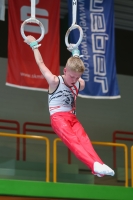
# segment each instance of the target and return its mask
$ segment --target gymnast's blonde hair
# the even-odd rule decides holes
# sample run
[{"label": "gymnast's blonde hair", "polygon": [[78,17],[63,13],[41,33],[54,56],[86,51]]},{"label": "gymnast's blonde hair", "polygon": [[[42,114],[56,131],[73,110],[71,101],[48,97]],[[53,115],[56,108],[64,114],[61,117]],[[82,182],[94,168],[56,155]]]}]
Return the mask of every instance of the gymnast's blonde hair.
[{"label": "gymnast's blonde hair", "polygon": [[78,72],[84,73],[83,72],[85,71],[85,67],[83,62],[79,57],[75,56],[76,57],[71,57],[67,60],[66,67],[73,71]]}]

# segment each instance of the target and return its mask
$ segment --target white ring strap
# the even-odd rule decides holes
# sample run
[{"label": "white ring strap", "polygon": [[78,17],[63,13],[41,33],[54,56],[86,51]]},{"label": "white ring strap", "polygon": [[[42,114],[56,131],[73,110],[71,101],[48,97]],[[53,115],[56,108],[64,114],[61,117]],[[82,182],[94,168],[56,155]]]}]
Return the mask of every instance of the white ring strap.
[{"label": "white ring strap", "polygon": [[72,25],[71,25],[72,27],[75,23],[76,25],[77,12],[77,0],[73,0],[72,3]]},{"label": "white ring strap", "polygon": [[31,18],[35,18],[35,0],[31,0]]},{"label": "white ring strap", "polygon": [[44,26],[43,25],[40,21],[35,18],[35,0],[31,0],[31,18],[27,19],[22,23],[21,28],[21,34],[25,41],[27,38],[24,32],[24,26],[28,23],[35,23],[39,25],[41,29],[41,36],[36,40],[38,43],[43,39],[45,32]]}]

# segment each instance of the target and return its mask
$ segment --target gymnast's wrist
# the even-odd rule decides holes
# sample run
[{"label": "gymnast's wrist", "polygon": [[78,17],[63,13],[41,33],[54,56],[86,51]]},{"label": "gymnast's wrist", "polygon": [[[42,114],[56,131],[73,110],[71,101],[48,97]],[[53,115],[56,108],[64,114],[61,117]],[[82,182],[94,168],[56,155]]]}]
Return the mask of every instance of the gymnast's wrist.
[{"label": "gymnast's wrist", "polygon": [[35,40],[33,41],[29,44],[32,49],[34,49],[38,46],[38,42]]},{"label": "gymnast's wrist", "polygon": [[32,41],[30,44],[30,48],[31,46],[32,50],[37,49],[40,45],[41,47],[41,44],[37,44],[39,43],[35,40],[36,41]]}]

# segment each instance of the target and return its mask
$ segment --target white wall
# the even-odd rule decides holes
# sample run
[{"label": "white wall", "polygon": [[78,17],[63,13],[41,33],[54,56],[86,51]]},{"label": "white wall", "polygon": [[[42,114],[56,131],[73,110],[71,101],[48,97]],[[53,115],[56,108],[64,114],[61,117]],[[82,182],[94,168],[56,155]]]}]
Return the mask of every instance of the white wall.
[{"label": "white wall", "polygon": [[[118,82],[120,90],[121,99],[111,100],[101,100],[78,98],[77,101],[77,115],[87,132],[89,136],[92,141],[105,141],[112,142],[112,134],[114,130],[133,131],[133,124],[132,119],[133,111],[133,89],[132,91],[133,83],[133,77],[128,76],[118,75]],[[21,127],[24,122],[28,121],[33,122],[46,123],[50,123],[48,108],[47,97],[47,92],[35,91],[19,89],[5,86],[6,78],[7,63],[7,59],[0,58],[0,119],[7,119],[16,120],[20,122]],[[108,164],[112,166],[112,147],[95,146],[96,150],[103,160]],[[42,152],[42,148],[44,151],[43,141],[41,144],[37,141],[31,142],[27,142],[33,147],[35,147],[36,157],[37,160],[42,160],[44,155]],[[14,146],[15,139],[8,139],[8,147],[4,145],[6,143],[1,142],[0,150],[7,148],[11,154],[15,152],[15,144]],[[62,163],[62,161],[67,162],[66,157],[62,156],[61,152],[66,152],[67,154],[67,149],[60,143],[59,150],[60,154],[58,158]],[[29,147],[27,151],[27,159],[35,159],[33,148]],[[118,158],[119,165],[123,165],[123,155],[122,150],[118,150],[119,154],[122,156]],[[73,155],[73,162],[78,162],[81,167],[85,167],[82,163],[77,161],[77,160]],[[51,142],[55,136],[50,135]],[[6,153],[3,155],[7,156],[7,151],[3,151]],[[0,141],[6,141],[2,138]],[[22,134],[22,128],[21,131]],[[52,152],[52,146],[51,149]]]}]

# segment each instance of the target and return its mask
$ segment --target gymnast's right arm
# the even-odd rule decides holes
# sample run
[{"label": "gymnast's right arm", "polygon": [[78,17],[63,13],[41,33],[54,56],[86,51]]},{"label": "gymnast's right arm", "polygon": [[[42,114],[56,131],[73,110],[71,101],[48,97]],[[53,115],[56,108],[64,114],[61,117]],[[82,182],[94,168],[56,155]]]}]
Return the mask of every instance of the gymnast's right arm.
[{"label": "gymnast's right arm", "polygon": [[[42,57],[38,49],[39,48],[35,48],[34,50],[33,48],[34,55],[37,65],[38,65],[41,72],[47,81],[50,87],[55,87],[55,89],[58,84],[58,80],[59,81],[57,76],[53,74],[52,73],[46,66],[43,61]],[[27,40],[26,41],[27,43],[31,43],[31,42],[35,41],[35,38],[32,36],[27,36]]]}]

